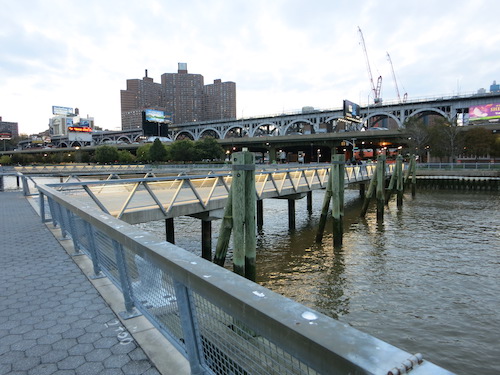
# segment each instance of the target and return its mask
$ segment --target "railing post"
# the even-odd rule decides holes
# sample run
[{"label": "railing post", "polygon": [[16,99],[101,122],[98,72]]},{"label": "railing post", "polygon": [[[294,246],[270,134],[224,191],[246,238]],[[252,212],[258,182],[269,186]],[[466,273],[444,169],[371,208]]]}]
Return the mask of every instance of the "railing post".
[{"label": "railing post", "polygon": [[0,175],[0,192],[3,192],[4,190],[4,176],[2,175]]},{"label": "railing post", "polygon": [[130,284],[126,261],[123,246],[114,239],[112,241],[116,259],[117,266],[119,274],[120,283],[124,300],[125,307],[126,311],[118,313],[124,319],[129,319],[141,315],[136,308],[133,300],[132,289]]},{"label": "railing post", "polygon": [[46,222],[45,211],[45,196],[40,190],[39,193],[39,205],[40,215],[42,223],[44,223]]},{"label": "railing post", "polygon": [[204,369],[204,357],[203,352],[195,311],[195,304],[192,302],[190,293],[186,286],[175,280],[174,281],[174,288],[182,327],[183,335],[191,371],[191,375],[202,375],[206,373]]},{"label": "railing post", "polygon": [[30,195],[30,191],[27,177],[23,175],[22,177],[23,191],[24,196],[28,196]]},{"label": "railing post", "polygon": [[75,252],[71,255],[74,256],[83,255],[83,254],[80,250],[77,231],[73,213],[69,210],[65,208],[63,208],[65,211],[68,218],[68,220],[70,231],[71,238],[73,243]]},{"label": "railing post", "polygon": [[89,222],[85,222],[86,233],[88,238],[89,246],[88,250],[90,254],[93,266],[94,275],[90,276],[91,279],[96,279],[106,277],[101,270],[99,262],[98,252],[95,240],[95,232],[93,227]]}]

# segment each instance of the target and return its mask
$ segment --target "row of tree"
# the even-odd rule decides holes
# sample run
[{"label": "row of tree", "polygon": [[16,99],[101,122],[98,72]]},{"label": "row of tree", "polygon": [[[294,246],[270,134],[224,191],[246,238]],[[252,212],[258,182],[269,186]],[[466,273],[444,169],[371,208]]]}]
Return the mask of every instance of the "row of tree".
[{"label": "row of tree", "polygon": [[88,151],[83,149],[72,151],[47,152],[47,150],[41,150],[40,153],[31,154],[21,153],[16,153],[11,156],[4,155],[0,157],[0,164],[4,165],[13,164],[21,164],[23,165],[36,163],[51,164],[75,162],[80,163],[87,163],[91,162],[95,163],[108,164],[117,163],[128,164],[137,162],[142,163],[155,163],[171,161],[176,162],[215,161],[222,160],[224,156],[224,150],[217,142],[214,138],[204,138],[197,141],[192,141],[188,139],[176,141],[169,144],[163,144],[158,138],[152,143],[142,145],[137,149],[135,154],[126,150],[118,150],[118,147],[105,145],[97,147],[94,152]]},{"label": "row of tree", "polygon": [[407,144],[411,153],[415,152],[419,157],[420,160],[425,160],[429,153],[433,158],[437,158],[442,162],[456,162],[459,157],[467,157],[477,159],[489,157],[490,158],[496,158],[500,157],[500,135],[494,133],[490,130],[480,127],[462,127],[451,123],[443,118],[438,118],[432,124],[427,125],[421,120],[414,118],[410,118],[405,125],[405,132],[408,137],[400,141]]}]

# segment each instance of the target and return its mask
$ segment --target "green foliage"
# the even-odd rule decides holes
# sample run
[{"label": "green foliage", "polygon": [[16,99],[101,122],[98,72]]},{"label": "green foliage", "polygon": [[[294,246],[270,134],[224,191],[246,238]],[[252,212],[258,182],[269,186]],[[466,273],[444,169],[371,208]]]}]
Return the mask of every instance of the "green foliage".
[{"label": "green foliage", "polygon": [[149,155],[150,159],[152,162],[156,162],[165,161],[167,157],[167,151],[165,147],[162,143],[158,138],[156,138],[149,150]]},{"label": "green foliage", "polygon": [[136,152],[136,160],[140,162],[147,163],[151,162],[150,155],[150,149],[152,146],[152,144],[145,144],[140,146],[139,146]]},{"label": "green foliage", "polygon": [[134,163],[136,159],[136,157],[130,152],[126,150],[121,150],[119,151],[118,152],[118,158],[119,162],[123,164],[127,164]]},{"label": "green foliage", "polygon": [[218,160],[224,158],[224,150],[219,144],[215,138],[211,137],[205,137],[195,142],[195,148],[197,152],[197,160]]},{"label": "green foliage", "polygon": [[[435,121],[433,125],[429,126],[428,130],[429,134],[429,145],[432,156],[440,158],[442,161],[448,161],[455,162],[458,155],[463,148],[463,133],[458,126],[452,124],[444,118],[440,118]],[[444,157],[446,160],[442,160]]]},{"label": "green foliage", "polygon": [[118,149],[116,147],[104,145],[105,146],[100,146],[96,149],[95,154],[95,161],[99,163],[109,164],[118,161],[119,157]]},{"label": "green foliage", "polygon": [[11,157],[7,155],[2,155],[0,158],[0,165],[8,165],[12,163]]},{"label": "green foliage", "polygon": [[197,153],[193,141],[188,139],[182,139],[184,140],[179,140],[172,143],[169,147],[170,156],[171,160],[176,161],[193,161],[197,160]]},{"label": "green foliage", "polygon": [[410,117],[405,123],[406,132],[408,135],[406,142],[409,148],[410,154],[415,154],[419,156],[419,160],[423,160],[427,150],[426,151],[430,137],[427,126],[423,122],[423,121],[414,117]]},{"label": "green foliage", "polygon": [[491,131],[484,128],[476,127],[466,130],[464,137],[464,141],[465,145],[464,152],[466,155],[478,158],[482,156],[489,155],[494,149],[496,138],[494,134]]}]

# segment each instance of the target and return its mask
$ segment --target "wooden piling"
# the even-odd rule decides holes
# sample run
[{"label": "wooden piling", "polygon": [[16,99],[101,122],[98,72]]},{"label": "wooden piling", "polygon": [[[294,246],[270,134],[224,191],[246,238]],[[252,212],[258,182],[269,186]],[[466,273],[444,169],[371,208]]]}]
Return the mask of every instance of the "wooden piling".
[{"label": "wooden piling", "polygon": [[202,258],[203,258],[210,261],[212,260],[211,245],[212,239],[212,224],[210,220],[201,220],[202,228],[201,226],[202,244]]},{"label": "wooden piling", "polygon": [[377,160],[377,166],[376,170],[377,176],[377,187],[376,191],[377,211],[377,220],[383,220],[384,215],[385,199],[385,177],[386,155],[378,155]]},{"label": "wooden piling", "polygon": [[232,188],[228,193],[228,200],[227,200],[221,225],[218,240],[216,246],[216,250],[214,258],[214,263],[224,267],[224,264],[229,244],[233,225],[232,214]]},{"label": "wooden piling", "polygon": [[306,198],[307,200],[307,210],[309,214],[312,214],[312,191],[308,191],[307,194]]},{"label": "wooden piling", "polygon": [[245,156],[245,164],[249,168],[245,170],[246,174],[245,179],[245,277],[250,280],[255,281],[256,279],[256,200],[255,177],[255,170],[254,153],[248,152],[244,152]]},{"label": "wooden piling", "polygon": [[233,229],[233,242],[234,246],[233,251],[233,269],[235,273],[244,276],[245,272],[245,247],[244,249],[245,240],[245,173],[244,173],[245,159],[243,152],[233,153],[233,171],[231,189],[233,193],[232,205]]},{"label": "wooden piling", "polygon": [[296,216],[295,211],[295,200],[293,199],[288,199],[288,222],[289,230],[294,230],[296,229],[296,225],[295,216]]},{"label": "wooden piling", "polygon": [[[374,191],[375,191],[375,187],[377,186],[377,173],[376,171],[373,175],[368,188],[363,204],[360,215],[360,217],[364,217],[365,216],[368,209],[369,204]],[[377,167],[378,169],[378,164]]]},{"label": "wooden piling", "polygon": [[402,155],[398,155],[396,161],[396,165],[395,172],[397,176],[396,179],[397,202],[397,207],[400,208],[403,206],[403,170],[402,165],[403,167],[403,159]]},{"label": "wooden piling", "polygon": [[411,191],[412,197],[415,197],[416,195],[416,158],[414,155],[412,158],[412,162],[411,177],[412,175],[411,184]]},{"label": "wooden piling", "polygon": [[256,225],[255,221],[256,211],[255,172],[255,167],[253,153],[246,151],[233,154],[232,197],[233,244],[233,268],[234,272],[255,281],[256,234]]},{"label": "wooden piling", "polygon": [[258,229],[262,229],[263,225],[263,199],[259,199],[256,203],[257,211],[256,210],[257,218],[257,227]]},{"label": "wooden piling", "polygon": [[342,246],[343,234],[344,198],[344,187],[345,165],[344,154],[339,154],[333,156],[332,175],[332,206],[333,228],[333,237],[334,247],[338,247]]},{"label": "wooden piling", "polygon": [[174,218],[168,218],[166,219],[165,220],[166,240],[168,242],[175,244],[174,223]]},{"label": "wooden piling", "polygon": [[322,208],[318,229],[316,236],[316,242],[319,243],[322,241],[324,230],[326,223],[330,202],[332,194],[332,174],[333,166],[330,169],[330,174],[329,174],[325,193]]}]

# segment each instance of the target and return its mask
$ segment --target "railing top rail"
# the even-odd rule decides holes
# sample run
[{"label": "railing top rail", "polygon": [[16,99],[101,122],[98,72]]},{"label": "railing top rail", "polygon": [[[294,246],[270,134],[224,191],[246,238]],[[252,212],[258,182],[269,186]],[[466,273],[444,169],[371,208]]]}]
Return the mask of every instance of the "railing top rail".
[{"label": "railing top rail", "polygon": [[[76,182],[56,183],[47,184],[47,186],[54,187],[65,187],[97,185],[110,184],[123,184],[128,183],[132,184],[140,182],[159,182],[181,180],[189,180],[211,178],[230,177],[232,172],[231,170],[226,172],[220,172],[203,174],[170,176],[162,177],[153,177],[125,179],[101,180]],[[269,170],[256,170],[256,175],[293,173],[296,172],[321,170],[330,169],[329,163],[322,166],[306,167]]]},{"label": "railing top rail", "polygon": [[[216,265],[167,242],[158,239],[152,235],[63,194],[48,186],[39,185],[38,189],[45,195],[92,225],[98,230],[137,254],[149,257],[157,266],[190,289],[212,302],[227,313],[233,316],[259,334],[261,334],[320,373],[349,372],[364,374],[387,374],[392,369],[408,361],[412,355],[391,345],[273,292],[236,274]],[[411,373],[443,375],[451,373],[425,360],[422,364],[413,369]]]}]

